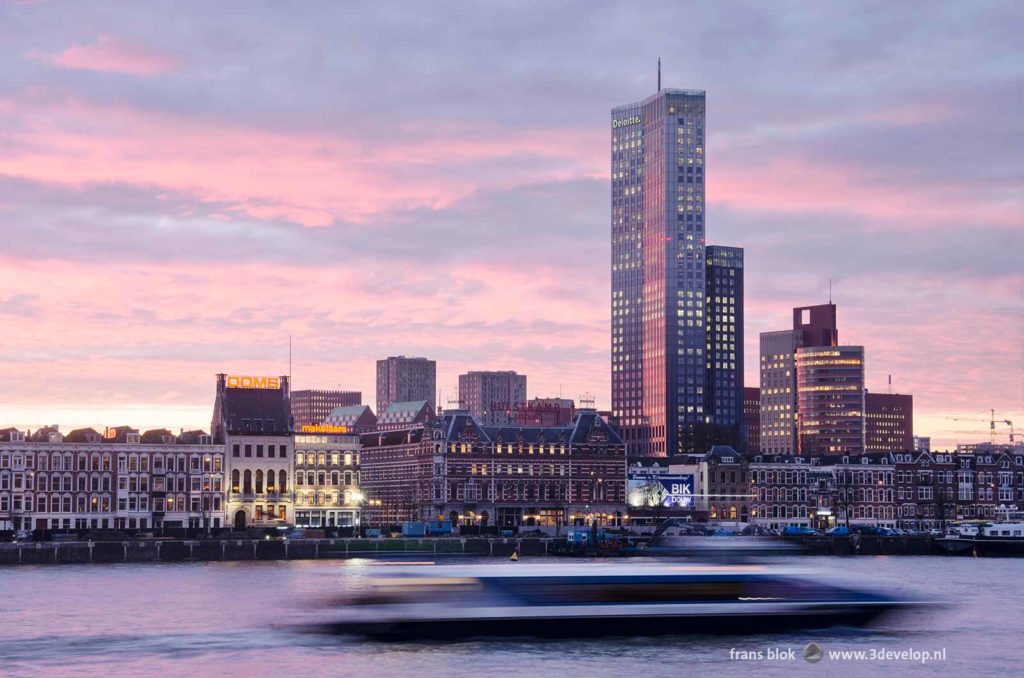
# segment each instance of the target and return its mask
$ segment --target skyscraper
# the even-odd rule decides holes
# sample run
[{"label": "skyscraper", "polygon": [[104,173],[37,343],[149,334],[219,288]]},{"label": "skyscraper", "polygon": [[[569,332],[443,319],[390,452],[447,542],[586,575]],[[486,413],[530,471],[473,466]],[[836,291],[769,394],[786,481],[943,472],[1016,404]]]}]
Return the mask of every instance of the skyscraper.
[{"label": "skyscraper", "polygon": [[513,419],[513,412],[518,411],[526,401],[527,381],[526,375],[520,375],[513,371],[472,371],[459,376],[459,407],[467,409],[484,425],[495,426],[508,426]]},{"label": "skyscraper", "polygon": [[797,330],[782,330],[760,333],[760,450],[767,454],[795,454],[797,450],[797,398],[796,351],[802,344],[802,333]]},{"label": "skyscraper", "polygon": [[701,428],[716,420],[708,394],[707,361],[705,227],[705,91],[665,89],[641,101],[614,108],[611,113],[611,299],[612,409],[632,455],[670,455],[692,448]]},{"label": "skyscraper", "polygon": [[[706,249],[706,353],[706,420],[715,430],[728,429],[739,433],[743,423],[744,336],[743,319],[743,248],[708,245]],[[713,441],[708,442],[729,442],[735,445],[740,441],[738,436],[735,440]]]},{"label": "skyscraper", "polygon": [[803,347],[835,346],[838,342],[837,313],[836,306],[831,303],[794,308],[792,330],[765,332],[760,334],[761,450],[770,454],[794,454],[799,451],[798,420],[797,351]]},{"label": "skyscraper", "polygon": [[425,400],[429,404],[431,412],[436,412],[436,362],[422,357],[414,357],[396,356],[377,361],[377,415],[381,416],[392,402],[403,402]]},{"label": "skyscraper", "polygon": [[865,447],[865,371],[863,346],[813,346],[798,348],[796,354],[798,406],[798,442],[800,455],[836,454],[851,455],[864,453]]}]

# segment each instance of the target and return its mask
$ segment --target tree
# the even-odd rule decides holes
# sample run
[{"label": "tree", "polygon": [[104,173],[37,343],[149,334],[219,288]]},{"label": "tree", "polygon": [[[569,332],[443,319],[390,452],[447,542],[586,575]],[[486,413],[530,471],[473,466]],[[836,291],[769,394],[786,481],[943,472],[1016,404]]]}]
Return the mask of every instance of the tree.
[{"label": "tree", "polygon": [[845,525],[848,531],[850,526],[850,515],[855,493],[852,483],[852,472],[848,472],[845,468],[841,468],[838,472],[833,471],[833,481],[835,504],[837,508],[842,508],[845,519]]}]

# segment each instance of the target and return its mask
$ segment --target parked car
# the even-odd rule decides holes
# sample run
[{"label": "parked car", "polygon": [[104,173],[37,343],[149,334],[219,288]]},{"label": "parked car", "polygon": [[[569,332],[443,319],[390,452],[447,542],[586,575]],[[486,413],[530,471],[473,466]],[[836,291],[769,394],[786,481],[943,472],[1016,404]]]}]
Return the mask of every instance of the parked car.
[{"label": "parked car", "polygon": [[850,533],[850,529],[845,526],[836,526],[826,531],[826,535],[837,536],[848,536]]},{"label": "parked car", "polygon": [[786,526],[782,531],[782,536],[810,536],[819,534],[816,530],[808,526]]}]

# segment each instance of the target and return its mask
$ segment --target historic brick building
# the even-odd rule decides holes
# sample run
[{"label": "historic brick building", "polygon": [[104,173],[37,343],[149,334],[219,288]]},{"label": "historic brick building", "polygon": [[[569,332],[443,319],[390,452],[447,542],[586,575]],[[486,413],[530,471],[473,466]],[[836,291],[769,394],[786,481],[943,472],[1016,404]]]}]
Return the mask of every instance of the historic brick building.
[{"label": "historic brick building", "polygon": [[392,524],[405,520],[451,520],[454,524],[485,528],[545,527],[554,530],[567,523],[588,524],[593,520],[606,525],[622,521],[626,507],[625,443],[593,410],[580,411],[571,425],[560,427],[485,427],[467,411],[450,411],[432,424],[401,431],[369,433],[361,436],[362,450],[361,468],[365,498],[366,524]]}]

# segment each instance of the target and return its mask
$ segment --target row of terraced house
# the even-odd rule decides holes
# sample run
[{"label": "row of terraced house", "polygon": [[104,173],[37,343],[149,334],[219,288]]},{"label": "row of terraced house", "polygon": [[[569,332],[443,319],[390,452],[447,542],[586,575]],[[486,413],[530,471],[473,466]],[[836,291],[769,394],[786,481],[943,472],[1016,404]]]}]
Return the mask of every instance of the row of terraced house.
[{"label": "row of terraced house", "polygon": [[[699,520],[758,525],[774,529],[790,526],[805,526],[823,529],[838,525],[865,524],[912,529],[941,528],[954,521],[996,518],[1000,512],[1024,506],[1024,447],[981,445],[969,451],[954,452],[915,451],[810,457],[791,455],[743,455],[726,446],[716,446],[708,454],[632,463],[630,479],[673,478],[689,473],[694,479],[693,500],[689,505],[672,511]],[[663,517],[669,514],[662,505],[663,495],[632,494],[633,513]]]}]

